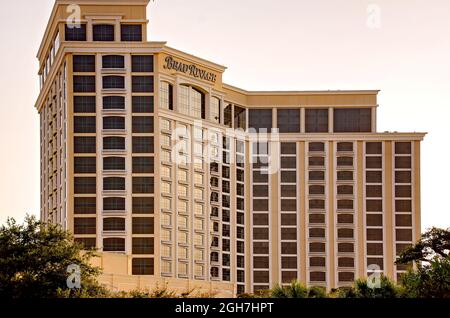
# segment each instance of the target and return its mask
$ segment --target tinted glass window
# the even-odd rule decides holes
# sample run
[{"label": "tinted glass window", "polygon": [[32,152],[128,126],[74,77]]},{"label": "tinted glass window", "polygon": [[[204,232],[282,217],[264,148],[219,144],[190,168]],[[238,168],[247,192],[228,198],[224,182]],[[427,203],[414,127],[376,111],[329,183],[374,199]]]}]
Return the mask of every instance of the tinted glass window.
[{"label": "tinted glass window", "polygon": [[133,160],[133,173],[153,173],[154,171],[154,158],[152,157],[134,157]]},{"label": "tinted glass window", "polygon": [[138,41],[142,41],[142,25],[138,25],[122,24],[121,27],[121,41],[134,41],[134,42]]},{"label": "tinted glass window", "polygon": [[94,25],[93,28],[93,40],[96,41],[114,41],[115,37],[115,30],[114,25]]},{"label": "tinted glass window", "polygon": [[74,112],[77,113],[95,113],[96,111],[96,97],[94,96],[74,96]]},{"label": "tinted glass window", "polygon": [[96,172],[96,158],[94,157],[75,157],[74,160],[74,172],[77,174],[82,174],[91,173],[95,174]]},{"label": "tinted glass window", "polygon": [[75,153],[96,153],[96,137],[74,137],[74,149]]},{"label": "tinted glass window", "polygon": [[291,133],[300,132],[300,110],[298,109],[278,109],[277,113],[277,117],[279,132],[282,133]]},{"label": "tinted glass window", "polygon": [[271,131],[272,125],[272,111],[271,109],[267,110],[255,110],[251,109],[253,110],[249,110],[249,129],[256,129],[256,133],[260,130],[265,129],[269,132]]},{"label": "tinted glass window", "polygon": [[96,214],[96,198],[94,197],[90,197],[88,198],[74,198],[74,213],[77,214]]},{"label": "tinted glass window", "polygon": [[153,137],[133,137],[133,152],[136,153],[153,153],[154,151],[154,141]]},{"label": "tinted glass window", "polygon": [[334,131],[343,133],[348,132],[371,132],[371,109],[334,109]]},{"label": "tinted glass window", "polygon": [[73,79],[73,89],[75,93],[94,93],[96,89],[95,78],[95,76],[74,76]]},{"label": "tinted glass window", "polygon": [[154,260],[150,258],[134,258],[132,261],[132,275],[154,275]]},{"label": "tinted glass window", "polygon": [[119,157],[105,157],[103,160],[103,169],[107,171],[120,171],[125,170],[125,158]]},{"label": "tinted glass window", "polygon": [[74,55],[73,58],[73,72],[94,72],[96,71],[95,66],[95,56],[93,55]]},{"label": "tinted glass window", "polygon": [[121,96],[105,96],[107,97],[103,97],[103,109],[107,110],[111,110],[111,109],[115,110],[119,110],[125,109],[125,97]]},{"label": "tinted glass window", "polygon": [[94,177],[75,177],[74,180],[75,194],[95,194],[96,192],[96,178]]},{"label": "tinted glass window", "polygon": [[154,178],[152,177],[134,177],[133,180],[133,193],[140,194],[150,194],[154,192]]},{"label": "tinted glass window", "polygon": [[154,80],[153,76],[133,76],[132,79],[132,92],[139,93],[150,93],[154,91]]},{"label": "tinted glass window", "polygon": [[132,203],[133,214],[153,214],[154,212],[154,199],[151,197],[134,197]]},{"label": "tinted glass window", "polygon": [[326,109],[306,109],[306,113],[305,111],[306,117],[305,122],[306,126],[305,128],[307,133],[325,133],[329,131],[328,126],[328,110]]},{"label": "tinted glass window", "polygon": [[121,130],[125,129],[125,118],[123,117],[104,117],[103,120],[103,129],[108,130]]},{"label": "tinted glass window", "polygon": [[144,56],[133,55],[132,58],[132,72],[153,72],[153,67],[154,69],[153,62],[153,56],[151,55],[142,55]]},{"label": "tinted glass window", "polygon": [[125,65],[124,56],[118,55],[109,55],[107,56],[103,56],[102,59],[103,64],[103,68],[108,69],[121,69],[125,68]]},{"label": "tinted glass window", "polygon": [[107,177],[109,178],[104,178],[103,183],[103,190],[108,191],[124,191],[125,189],[125,178],[115,177]]},{"label": "tinted glass window", "polygon": [[153,96],[133,96],[132,99],[132,109],[133,113],[153,113],[154,109],[154,100]]},{"label": "tinted glass window", "polygon": [[79,24],[77,25],[66,25],[65,28],[65,40],[68,41],[86,41],[86,24]]},{"label": "tinted glass window", "polygon": [[124,89],[125,87],[125,81],[124,77],[120,76],[106,76],[104,77],[103,78],[103,88],[106,89]]},{"label": "tinted glass window", "polygon": [[95,133],[96,131],[96,117],[94,117],[88,116],[90,117],[82,116],[84,117],[79,116],[75,116],[74,119],[74,132],[77,133]]},{"label": "tinted glass window", "polygon": [[153,133],[154,129],[153,122],[153,117],[147,116],[141,116],[137,117],[133,117],[132,120],[132,132],[135,133]]},{"label": "tinted glass window", "polygon": [[124,150],[125,148],[125,138],[121,137],[105,137],[103,141],[103,149],[106,150]]}]

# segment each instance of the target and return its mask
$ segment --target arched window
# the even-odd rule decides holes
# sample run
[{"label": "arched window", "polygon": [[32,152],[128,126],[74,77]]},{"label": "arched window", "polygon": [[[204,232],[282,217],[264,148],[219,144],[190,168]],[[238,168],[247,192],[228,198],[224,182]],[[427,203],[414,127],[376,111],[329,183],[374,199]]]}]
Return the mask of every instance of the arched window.
[{"label": "arched window", "polygon": [[166,109],[173,110],[173,87],[170,83],[166,82],[161,82],[160,87],[160,106],[162,109]]},{"label": "arched window", "polygon": [[210,106],[210,120],[217,123],[220,123],[221,115],[221,104],[220,99],[216,97],[212,97],[211,99]]},{"label": "arched window", "polygon": [[183,114],[191,116],[197,118],[205,119],[205,96],[202,92],[195,88],[190,86],[185,85],[181,85],[179,92],[179,98],[178,111]]}]

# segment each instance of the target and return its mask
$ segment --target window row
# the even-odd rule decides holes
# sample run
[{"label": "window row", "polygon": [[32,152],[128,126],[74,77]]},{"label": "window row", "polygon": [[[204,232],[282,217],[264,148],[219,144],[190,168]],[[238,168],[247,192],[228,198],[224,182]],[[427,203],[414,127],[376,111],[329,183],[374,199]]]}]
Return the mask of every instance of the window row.
[{"label": "window row", "polygon": [[[96,177],[74,177],[74,190],[75,194],[96,194],[97,189],[97,181]],[[132,192],[136,194],[150,194],[154,193],[154,177],[132,177]],[[119,177],[107,177],[103,179],[103,191],[125,191],[126,187],[126,182],[125,178]]]},{"label": "window row", "polygon": [[[78,215],[89,214],[97,214],[97,197],[74,197],[74,214]],[[132,197],[132,214],[154,214],[154,197]],[[126,199],[119,197],[108,197],[103,199],[103,210],[106,212],[111,212],[126,211]]]},{"label": "window row", "polygon": [[[97,137],[74,137],[74,152],[80,154],[95,154],[97,145]],[[149,154],[154,152],[154,137],[132,137],[132,152],[135,153],[149,153]],[[103,137],[103,150],[108,151],[124,151],[126,148],[126,137]]]},{"label": "window row", "polygon": [[[143,25],[139,24],[121,24],[120,29],[120,40],[123,42],[143,42]],[[93,41],[98,41],[100,42],[107,41],[111,42],[116,40],[116,28],[115,24],[94,24],[92,27],[92,31]],[[87,24],[65,24],[65,41],[87,41]]]},{"label": "window row", "polygon": [[[74,133],[96,133],[96,122],[97,118],[94,116],[74,116]],[[154,121],[153,117],[149,116],[132,116],[132,133],[154,133]],[[119,116],[110,116],[108,117],[103,117],[103,130],[125,130],[125,117]]]},{"label": "window row", "polygon": [[[96,100],[96,96],[74,96],[74,113],[97,113]],[[153,113],[154,109],[154,96],[132,96],[132,113]],[[126,105],[124,96],[106,96],[102,98],[102,110],[126,110],[125,104]]]},{"label": "window row", "polygon": [[[96,76],[91,76],[77,75],[73,77],[73,89],[74,93],[96,93]],[[154,93],[154,80],[153,76],[131,76],[131,91],[134,93]],[[102,88],[112,90],[118,89],[122,90],[125,89],[125,77],[123,76],[109,75],[111,76],[103,76],[103,81]]]}]

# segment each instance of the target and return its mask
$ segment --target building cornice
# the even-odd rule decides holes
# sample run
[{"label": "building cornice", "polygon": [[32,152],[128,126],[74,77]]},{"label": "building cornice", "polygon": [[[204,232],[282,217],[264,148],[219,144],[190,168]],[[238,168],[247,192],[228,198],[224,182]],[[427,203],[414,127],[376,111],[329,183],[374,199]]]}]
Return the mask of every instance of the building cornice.
[{"label": "building cornice", "polygon": [[249,96],[302,96],[325,95],[377,95],[381,90],[339,90],[317,91],[249,91],[224,83],[222,88],[226,89]]}]

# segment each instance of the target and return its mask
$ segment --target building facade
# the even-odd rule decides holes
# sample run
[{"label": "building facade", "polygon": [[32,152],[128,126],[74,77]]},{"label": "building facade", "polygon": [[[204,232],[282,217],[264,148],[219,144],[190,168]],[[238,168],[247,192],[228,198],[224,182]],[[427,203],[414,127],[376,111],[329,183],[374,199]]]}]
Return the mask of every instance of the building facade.
[{"label": "building facade", "polygon": [[297,279],[309,285],[333,288],[352,284],[355,279],[381,272],[395,280],[407,267],[394,265],[396,255],[419,238],[421,226],[420,212],[420,145],[425,133],[377,133],[377,91],[271,92],[251,92],[222,83],[225,67],[168,47],[164,42],[147,42],[146,0],[78,0],[76,6],[70,1],[57,0],[39,51],[41,90],[36,105],[41,121],[41,220],[59,224],[72,232],[77,240],[88,248],[98,248],[106,257],[124,257],[108,268],[108,275],[118,273],[132,281],[136,277],[158,281],[191,282],[228,291],[233,295],[266,289]]}]

